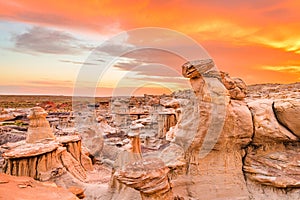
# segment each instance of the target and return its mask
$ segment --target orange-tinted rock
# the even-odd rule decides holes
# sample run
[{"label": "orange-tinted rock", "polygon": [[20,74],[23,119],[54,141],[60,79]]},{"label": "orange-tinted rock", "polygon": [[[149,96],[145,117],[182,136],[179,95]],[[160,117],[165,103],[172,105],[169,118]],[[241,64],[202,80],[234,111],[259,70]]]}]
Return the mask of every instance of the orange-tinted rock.
[{"label": "orange-tinted rock", "polygon": [[[36,199],[51,200],[57,199],[64,200],[74,200],[78,199],[77,197],[66,189],[57,187],[54,183],[46,182],[40,182],[36,181],[29,177],[19,177],[11,176],[0,173],[0,195],[0,199],[12,199],[32,200]],[[2,182],[1,180],[6,180]]]},{"label": "orange-tinted rock", "polygon": [[232,99],[241,100],[245,98],[246,96],[247,91],[247,87],[243,80],[239,78],[231,78],[228,73],[222,72],[221,73],[221,80],[224,85],[229,92],[230,96]]},{"label": "orange-tinted rock", "polygon": [[80,199],[84,199],[85,197],[84,190],[81,188],[73,186],[72,186],[68,188],[68,190],[78,197]]}]

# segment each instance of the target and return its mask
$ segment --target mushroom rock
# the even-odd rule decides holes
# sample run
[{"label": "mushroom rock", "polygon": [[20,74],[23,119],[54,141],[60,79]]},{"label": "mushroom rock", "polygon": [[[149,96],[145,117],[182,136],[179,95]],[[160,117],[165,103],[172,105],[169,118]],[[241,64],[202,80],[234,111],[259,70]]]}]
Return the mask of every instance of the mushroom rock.
[{"label": "mushroom rock", "polygon": [[[174,194],[181,196],[188,196],[193,198],[214,199],[220,197],[236,199],[247,199],[249,195],[244,177],[242,168],[243,164],[242,160],[245,153],[243,149],[250,143],[253,132],[252,117],[246,103],[230,95],[228,88],[234,88],[241,84],[241,88],[245,89],[242,85],[241,81],[230,80],[227,87],[222,83],[222,73],[218,72],[214,63],[210,58],[202,60],[185,63],[182,67],[182,73],[184,77],[189,78],[195,94],[190,94],[188,102],[181,104],[182,113],[181,118],[176,125],[176,129],[175,138],[173,143],[181,147],[182,150],[171,145],[164,150],[165,155],[172,151],[174,152],[172,157],[177,158],[177,162],[169,162],[166,156],[161,156],[162,161],[172,164],[171,173],[176,164],[178,169],[182,163],[185,163],[186,169],[182,171],[185,175],[174,176],[170,176]],[[202,193],[203,191],[215,191],[211,192]],[[183,154],[183,160],[179,155]]]},{"label": "mushroom rock", "polygon": [[30,115],[29,113],[28,117],[30,120],[27,136],[26,141],[28,143],[34,143],[42,141],[40,140],[50,139],[54,140],[55,138],[51,128],[50,127],[49,123],[46,119],[47,113],[43,108],[39,107],[34,107],[30,110]]},{"label": "mushroom rock", "polygon": [[172,191],[171,186],[168,180],[168,176],[169,168],[165,166],[164,162],[161,159],[148,157],[133,163],[126,165],[124,169],[121,169],[115,172],[114,176],[122,183],[139,191],[142,199],[145,200],[173,200],[173,195]]},{"label": "mushroom rock", "polygon": [[98,119],[97,120],[99,124],[99,128],[104,131],[102,132],[106,135],[117,133],[117,129],[113,127],[110,126],[107,122],[104,117],[100,116],[96,118]]},{"label": "mushroom rock", "polygon": [[10,175],[21,176],[28,176],[41,181],[45,181],[59,177],[66,173],[70,173],[77,179],[84,182],[86,178],[86,170],[93,170],[91,159],[82,152],[81,143],[81,137],[77,135],[64,136],[55,138],[50,129],[49,124],[46,118],[47,113],[41,107],[34,107],[29,115],[30,123],[27,140],[14,143],[9,143],[5,145],[7,150],[2,154],[4,161],[3,172]]},{"label": "mushroom rock", "polygon": [[[188,123],[188,126],[193,124],[193,133],[188,142],[188,148],[186,151],[186,158],[188,162],[188,171],[197,174],[199,164],[198,159],[201,149],[202,157],[212,149],[220,134],[223,128],[227,106],[229,102],[229,94],[225,87],[220,80],[222,75],[216,70],[216,67],[212,59],[205,59],[185,63],[182,67],[182,73],[184,77],[189,78],[195,94],[193,109],[189,116],[182,116],[183,119],[192,118],[194,119],[192,121],[182,122],[180,123]],[[210,137],[206,137],[207,134]]]},{"label": "mushroom rock", "polygon": [[201,77],[201,75],[202,75],[213,70],[216,70],[216,67],[212,59],[201,59],[203,60],[198,60],[190,61],[186,63],[182,66],[182,75],[187,78],[194,78]]},{"label": "mushroom rock", "polygon": [[59,176],[65,172],[64,168],[59,161],[59,155],[57,154],[57,150],[59,146],[59,143],[55,141],[50,141],[50,142],[30,144],[31,143],[19,143],[19,145],[14,147],[10,149],[4,153],[2,155],[5,161],[4,162],[3,172],[10,175],[19,176],[28,176],[38,180],[44,181],[48,180],[54,176]]},{"label": "mushroom rock", "polygon": [[[142,159],[141,148],[140,133],[140,129],[145,126],[142,126],[144,125],[137,123],[133,122],[130,126],[130,131],[128,134],[129,137],[131,142],[130,147],[130,148],[123,151],[118,154],[117,157],[114,162],[113,167],[112,174],[113,174],[118,170],[123,170],[128,164],[133,163],[137,161]],[[111,188],[117,189],[120,193],[120,191],[125,185],[121,183],[117,182],[116,177],[113,175],[111,178]]]}]

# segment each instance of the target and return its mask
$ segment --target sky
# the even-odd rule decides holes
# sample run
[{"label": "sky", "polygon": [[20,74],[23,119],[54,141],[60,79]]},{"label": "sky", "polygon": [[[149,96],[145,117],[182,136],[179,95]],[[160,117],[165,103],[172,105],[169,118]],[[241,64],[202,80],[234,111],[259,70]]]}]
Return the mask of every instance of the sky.
[{"label": "sky", "polygon": [[[93,93],[100,96],[152,93],[166,93],[190,87],[188,81],[181,76],[181,65],[189,59],[200,59],[208,55],[213,59],[219,70],[228,72],[232,77],[241,77],[247,84],[266,83],[291,83],[300,81],[300,1],[294,0],[262,0],[243,1],[235,0],[212,0],[208,1],[184,0],[161,1],[155,0],[121,1],[99,0],[72,1],[32,0],[0,0],[0,94],[31,94],[72,95],[76,94],[87,95]],[[194,50],[196,42],[200,50]]]}]

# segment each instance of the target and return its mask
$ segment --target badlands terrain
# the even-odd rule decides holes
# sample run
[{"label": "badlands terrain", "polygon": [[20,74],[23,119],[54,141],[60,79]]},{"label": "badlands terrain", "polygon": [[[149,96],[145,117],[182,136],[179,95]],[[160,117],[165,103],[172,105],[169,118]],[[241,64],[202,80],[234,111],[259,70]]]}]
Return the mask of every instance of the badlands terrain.
[{"label": "badlands terrain", "polygon": [[165,200],[227,199],[246,200],[250,199],[261,200],[269,199],[288,200],[300,200],[300,83],[286,84],[261,84],[248,86],[239,78],[232,78],[229,74],[216,71],[213,60],[202,60],[187,63],[182,66],[182,75],[191,81],[191,90],[177,91],[169,95],[145,95],[141,97],[97,97],[93,103],[85,101],[72,101],[72,97],[62,96],[0,96],[0,199],[108,199],[160,199]]}]

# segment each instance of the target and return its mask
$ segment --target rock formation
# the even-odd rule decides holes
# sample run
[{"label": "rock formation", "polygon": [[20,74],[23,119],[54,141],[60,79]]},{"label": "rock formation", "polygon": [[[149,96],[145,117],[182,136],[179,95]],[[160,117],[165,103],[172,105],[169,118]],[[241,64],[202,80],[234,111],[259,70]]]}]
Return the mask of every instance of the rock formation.
[{"label": "rock formation", "polygon": [[52,134],[52,130],[50,127],[49,123],[46,119],[47,113],[45,110],[40,107],[36,107],[32,108],[30,113],[28,117],[30,120],[26,141],[29,143],[34,143],[38,142],[42,140],[49,139],[54,139],[55,137],[53,133]]},{"label": "rock formation", "polygon": [[140,133],[140,129],[145,126],[141,125],[143,124],[139,124],[133,123],[130,127],[130,132],[128,134],[129,138],[130,136],[131,142],[131,146],[132,150],[131,148],[132,153],[136,154],[141,156],[141,148]]},{"label": "rock formation", "polygon": [[114,174],[117,179],[121,182],[130,187],[134,188],[140,192],[142,200],[172,200],[173,196],[170,184],[168,180],[168,176],[169,168],[165,166],[161,160],[157,158],[146,158],[130,164],[125,167],[125,168],[118,171]]},{"label": "rock formation", "polygon": [[[254,131],[253,139],[252,143],[248,146],[243,168],[252,198],[257,199],[275,198],[282,199],[300,199],[300,191],[294,188],[299,188],[300,178],[300,167],[299,163],[300,161],[299,152],[300,138],[295,127],[299,125],[299,121],[297,122],[297,114],[299,117],[299,100],[291,99],[279,99],[275,100],[269,99],[263,99],[259,100],[254,100],[249,102],[248,105],[253,117]],[[286,195],[284,196],[280,195],[282,189],[286,190]],[[262,186],[267,187],[264,193],[261,192]]]},{"label": "rock formation", "polygon": [[80,181],[84,181],[87,178],[86,171],[93,170],[91,159],[82,152],[81,147],[81,138],[77,135],[63,136],[56,139],[54,136],[45,117],[47,114],[41,107],[34,107],[31,111],[29,132],[25,141],[21,141],[16,143],[8,143],[2,147],[6,148],[6,150],[2,155],[4,159],[3,172],[10,175],[19,176],[28,176],[41,181],[45,181],[54,179],[66,173],[70,174]]},{"label": "rock formation", "polygon": [[104,142],[103,137],[103,132],[101,128],[100,130],[98,123],[97,124],[96,114],[94,108],[87,107],[87,105],[83,103],[84,104],[78,103],[74,103],[73,107],[75,114],[75,127],[77,132],[79,133],[82,138],[83,145],[87,148],[91,154],[92,155],[97,158],[100,159],[103,146]]},{"label": "rock formation", "polygon": [[[300,199],[300,194],[298,189],[300,179],[299,174],[300,170],[299,161],[299,137],[298,129],[299,101],[294,99],[277,100],[263,99],[259,100],[247,99],[247,89],[245,83],[240,79],[231,77],[226,73],[218,72],[211,59],[189,62],[183,65],[182,70],[183,76],[189,79],[194,92],[185,99],[178,99],[180,106],[175,107],[181,111],[177,113],[178,119],[177,123],[167,134],[168,140],[172,142],[158,154],[159,160],[163,161],[163,165],[157,165],[155,176],[145,168],[142,168],[144,160],[149,158],[148,163],[152,162],[148,155],[143,156],[142,161],[128,162],[114,174],[120,182],[141,192],[141,197],[154,199],[158,197],[144,194],[148,194],[142,191],[151,187],[153,191],[160,191],[156,186],[157,176],[166,177],[159,170],[163,166],[167,167],[169,181],[161,185],[170,185],[171,190],[167,189],[167,196],[160,199],[246,199],[275,199],[279,197],[283,199]],[[281,188],[286,189],[286,196],[281,195]]]}]

